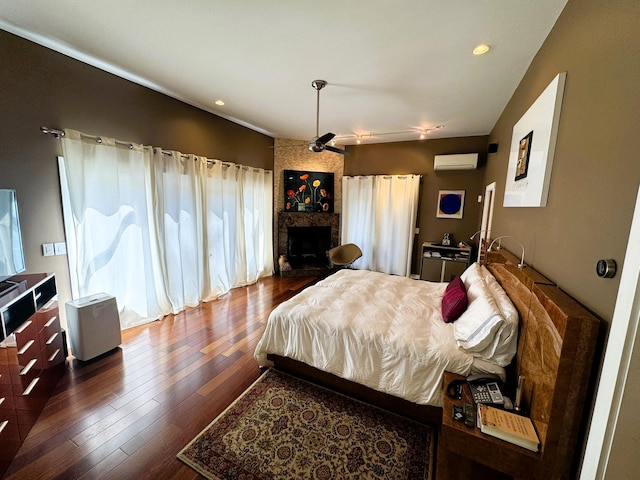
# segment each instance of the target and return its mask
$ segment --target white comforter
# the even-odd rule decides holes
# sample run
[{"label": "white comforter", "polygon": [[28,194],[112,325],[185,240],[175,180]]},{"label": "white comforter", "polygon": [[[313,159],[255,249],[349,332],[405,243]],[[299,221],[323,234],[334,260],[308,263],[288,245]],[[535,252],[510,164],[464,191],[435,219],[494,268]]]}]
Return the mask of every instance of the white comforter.
[{"label": "white comforter", "polygon": [[271,353],[291,358],[338,376],[419,404],[442,406],[442,377],[445,370],[465,375],[469,374],[474,358],[457,347],[452,324],[444,324],[441,312],[441,300],[447,284],[427,282],[369,271],[345,269],[341,270],[276,307],[270,316],[264,333],[253,354],[261,366],[268,366],[267,354]]}]

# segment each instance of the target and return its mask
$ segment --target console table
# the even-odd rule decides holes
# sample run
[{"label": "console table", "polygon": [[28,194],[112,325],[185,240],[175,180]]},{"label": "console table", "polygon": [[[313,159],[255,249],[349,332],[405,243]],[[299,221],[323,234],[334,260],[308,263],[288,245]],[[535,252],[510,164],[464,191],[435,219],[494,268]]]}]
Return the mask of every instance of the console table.
[{"label": "console table", "polygon": [[58,310],[55,278],[54,274],[26,274],[13,276],[10,280],[24,286],[18,294],[0,298],[0,446],[0,477],[3,475],[41,412],[65,370],[65,348]]},{"label": "console table", "polygon": [[435,282],[448,282],[454,277],[461,274],[469,265],[471,261],[471,247],[460,248],[453,246],[445,246],[439,243],[431,242],[423,242],[421,250],[420,275],[420,279]]}]

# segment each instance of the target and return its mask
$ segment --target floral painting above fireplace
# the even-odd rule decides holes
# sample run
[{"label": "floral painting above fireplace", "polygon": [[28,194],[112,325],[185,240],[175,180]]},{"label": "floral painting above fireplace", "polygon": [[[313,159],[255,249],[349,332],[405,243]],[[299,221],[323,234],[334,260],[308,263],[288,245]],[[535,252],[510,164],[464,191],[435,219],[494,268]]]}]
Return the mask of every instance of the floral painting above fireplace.
[{"label": "floral painting above fireplace", "polygon": [[325,172],[316,172],[289,170],[284,170],[284,210],[290,212],[333,212],[334,208],[334,174]]}]

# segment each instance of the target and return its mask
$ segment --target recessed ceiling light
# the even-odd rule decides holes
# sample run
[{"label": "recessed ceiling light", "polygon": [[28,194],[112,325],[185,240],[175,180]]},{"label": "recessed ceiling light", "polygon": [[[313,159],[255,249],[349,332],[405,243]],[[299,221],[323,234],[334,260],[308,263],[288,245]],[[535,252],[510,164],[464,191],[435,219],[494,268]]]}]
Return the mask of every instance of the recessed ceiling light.
[{"label": "recessed ceiling light", "polygon": [[225,102],[222,100],[218,99],[217,101],[216,99],[214,103],[219,106],[221,106],[225,105]]},{"label": "recessed ceiling light", "polygon": [[480,44],[473,49],[473,54],[476,55],[481,55],[486,53],[491,49],[490,45],[484,44]]}]

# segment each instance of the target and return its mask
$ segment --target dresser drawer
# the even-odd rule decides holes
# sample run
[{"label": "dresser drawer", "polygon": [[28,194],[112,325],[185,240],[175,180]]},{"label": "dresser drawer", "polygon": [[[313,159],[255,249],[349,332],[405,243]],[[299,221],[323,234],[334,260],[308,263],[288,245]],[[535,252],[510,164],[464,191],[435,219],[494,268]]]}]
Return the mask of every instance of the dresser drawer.
[{"label": "dresser drawer", "polygon": [[4,383],[0,385],[0,410],[10,410],[14,408],[13,389],[11,383]]},{"label": "dresser drawer", "polygon": [[15,334],[16,344],[18,350],[22,349],[29,340],[37,339],[39,331],[37,327],[36,315],[32,315],[25,321],[16,328],[13,333]]},{"label": "dresser drawer", "polygon": [[[28,367],[30,364],[32,368],[42,369],[42,365],[40,353],[41,346],[37,336],[36,338],[28,340],[18,349],[17,354],[18,364],[23,368]],[[35,359],[35,363],[31,362]]]},{"label": "dresser drawer", "polygon": [[11,384],[10,375],[10,368],[8,362],[7,362],[0,364],[0,385],[9,384]]},{"label": "dresser drawer", "polygon": [[45,370],[56,366],[65,361],[63,349],[63,338],[61,332],[59,331],[50,336],[44,343],[41,351],[42,367]]},{"label": "dresser drawer", "polygon": [[[36,314],[36,318],[37,330],[41,331],[46,328],[50,331],[54,328],[58,329],[60,328],[59,313],[58,302],[53,302],[49,307],[40,309]],[[55,323],[57,327],[53,325]]]},{"label": "dresser drawer", "polygon": [[15,409],[6,409],[0,408],[0,446],[1,444],[0,453],[5,449],[5,446],[16,445],[20,445],[20,437]]},{"label": "dresser drawer", "polygon": [[35,422],[48,400],[52,390],[51,385],[51,381],[45,377],[39,376],[35,378],[23,389],[22,394],[14,397],[15,407],[18,414],[18,423],[24,425]]},{"label": "dresser drawer", "polygon": [[43,350],[47,344],[51,343],[53,335],[61,336],[60,320],[58,316],[52,316],[48,322],[44,323],[43,327],[40,331],[38,336],[40,341],[40,346]]},{"label": "dresser drawer", "polygon": [[29,386],[33,380],[39,377],[42,371],[40,359],[40,355],[37,359],[33,359],[36,361],[30,361],[27,365],[22,367],[19,371],[18,377],[14,379],[13,390],[14,397],[23,394],[24,392]]}]

